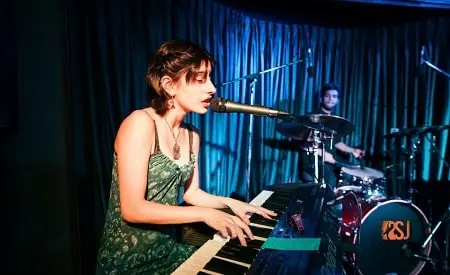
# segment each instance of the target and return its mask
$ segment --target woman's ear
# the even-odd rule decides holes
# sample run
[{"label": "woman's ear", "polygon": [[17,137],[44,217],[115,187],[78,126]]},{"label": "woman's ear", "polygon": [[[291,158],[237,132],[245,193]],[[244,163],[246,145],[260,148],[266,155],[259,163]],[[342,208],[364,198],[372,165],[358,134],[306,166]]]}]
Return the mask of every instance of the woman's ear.
[{"label": "woman's ear", "polygon": [[172,79],[168,76],[163,76],[161,79],[161,85],[165,92],[172,96],[174,96],[175,92],[174,93],[175,84]]}]

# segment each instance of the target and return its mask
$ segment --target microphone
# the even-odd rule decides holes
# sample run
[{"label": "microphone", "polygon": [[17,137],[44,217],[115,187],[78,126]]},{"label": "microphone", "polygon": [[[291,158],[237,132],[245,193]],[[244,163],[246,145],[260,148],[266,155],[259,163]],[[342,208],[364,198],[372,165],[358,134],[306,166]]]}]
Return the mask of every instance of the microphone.
[{"label": "microphone", "polygon": [[292,115],[286,112],[273,109],[266,107],[255,105],[251,105],[238,103],[223,99],[224,98],[212,98],[210,103],[210,107],[214,112],[225,113],[231,113],[235,112],[240,113],[247,113],[260,116],[277,117],[289,116]]}]

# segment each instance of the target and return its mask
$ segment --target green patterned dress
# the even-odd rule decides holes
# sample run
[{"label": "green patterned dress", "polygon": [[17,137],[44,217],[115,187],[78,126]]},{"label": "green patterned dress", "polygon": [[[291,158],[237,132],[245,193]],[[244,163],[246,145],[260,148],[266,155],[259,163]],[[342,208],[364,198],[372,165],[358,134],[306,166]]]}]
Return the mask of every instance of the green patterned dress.
[{"label": "green patterned dress", "polygon": [[[114,161],[109,205],[102,238],[97,259],[97,274],[147,274],[156,275],[161,274],[166,275],[171,273],[195,251],[195,246],[178,243],[175,239],[175,226],[169,225],[132,224],[124,222],[121,216],[118,185],[117,166],[117,158],[114,154]],[[179,188],[191,177],[195,162],[195,156],[192,151],[192,131],[189,129],[190,159],[187,164],[179,165],[160,151],[157,132],[155,126],[155,153],[150,156],[146,200],[168,205],[177,205]]]}]

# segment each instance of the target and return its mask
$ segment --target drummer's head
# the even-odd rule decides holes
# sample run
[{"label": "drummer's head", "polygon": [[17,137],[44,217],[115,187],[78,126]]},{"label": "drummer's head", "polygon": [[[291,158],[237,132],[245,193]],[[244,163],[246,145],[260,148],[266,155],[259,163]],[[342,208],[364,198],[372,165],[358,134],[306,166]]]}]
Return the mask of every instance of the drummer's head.
[{"label": "drummer's head", "polygon": [[320,99],[321,107],[329,111],[333,110],[336,105],[338,104],[339,100],[340,93],[340,89],[338,85],[334,83],[330,82],[325,84],[324,85],[321,90]]}]

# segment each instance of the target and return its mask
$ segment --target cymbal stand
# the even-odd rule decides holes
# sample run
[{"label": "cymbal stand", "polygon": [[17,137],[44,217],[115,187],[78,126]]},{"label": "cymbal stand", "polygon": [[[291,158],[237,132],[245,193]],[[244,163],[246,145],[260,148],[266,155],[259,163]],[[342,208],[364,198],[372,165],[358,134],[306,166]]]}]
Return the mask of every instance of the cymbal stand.
[{"label": "cymbal stand", "polygon": [[324,162],[325,156],[325,145],[323,141],[324,135],[324,131],[314,130],[314,144],[313,148],[318,149],[320,144],[321,155],[322,153],[321,163],[322,167],[319,176],[318,159],[318,152],[314,151],[315,159],[315,183],[319,182],[320,186],[318,191],[317,200],[316,198],[314,209],[316,210],[313,215],[318,217],[322,217],[322,215],[325,205],[327,202],[325,199],[327,192],[327,185],[325,182],[325,160]]},{"label": "cymbal stand", "polygon": [[[327,185],[325,181],[325,144],[323,140],[326,138],[324,129],[323,125],[319,125],[321,130],[314,130],[314,139],[315,147],[318,148],[318,144],[322,145],[321,146],[321,152],[322,156],[321,161],[321,165],[322,165],[319,178],[320,188],[319,187],[318,204],[315,205],[319,208],[315,215],[321,216],[325,205],[326,204],[325,197],[327,193]],[[315,151],[315,158],[316,167],[315,169],[317,175],[318,173],[318,166],[317,168],[318,160],[318,155]],[[333,140],[333,135],[330,139]]]},{"label": "cymbal stand", "polygon": [[[320,130],[314,129],[313,132],[313,141],[314,163],[314,174],[315,174],[314,178],[314,183],[319,183],[321,184],[321,188],[325,188],[326,187],[325,178],[325,160],[325,145],[323,141],[324,137],[323,138],[324,132]],[[319,157],[317,153],[317,152],[320,148],[321,152],[321,156],[322,154],[320,173],[319,170]]]},{"label": "cymbal stand", "polygon": [[408,192],[408,197],[407,201],[410,203],[413,203],[413,195],[416,191],[416,190],[412,188],[412,183],[416,177],[416,157],[415,155],[418,150],[421,140],[419,136],[415,135],[414,134],[411,138],[410,144],[409,161],[409,174],[408,187],[407,194]]},{"label": "cymbal stand", "polygon": [[318,150],[321,143],[320,135],[320,131],[316,130],[313,130],[313,144],[314,164],[314,183],[318,184],[320,180],[321,183],[321,179],[319,173],[319,157],[317,153]]}]

